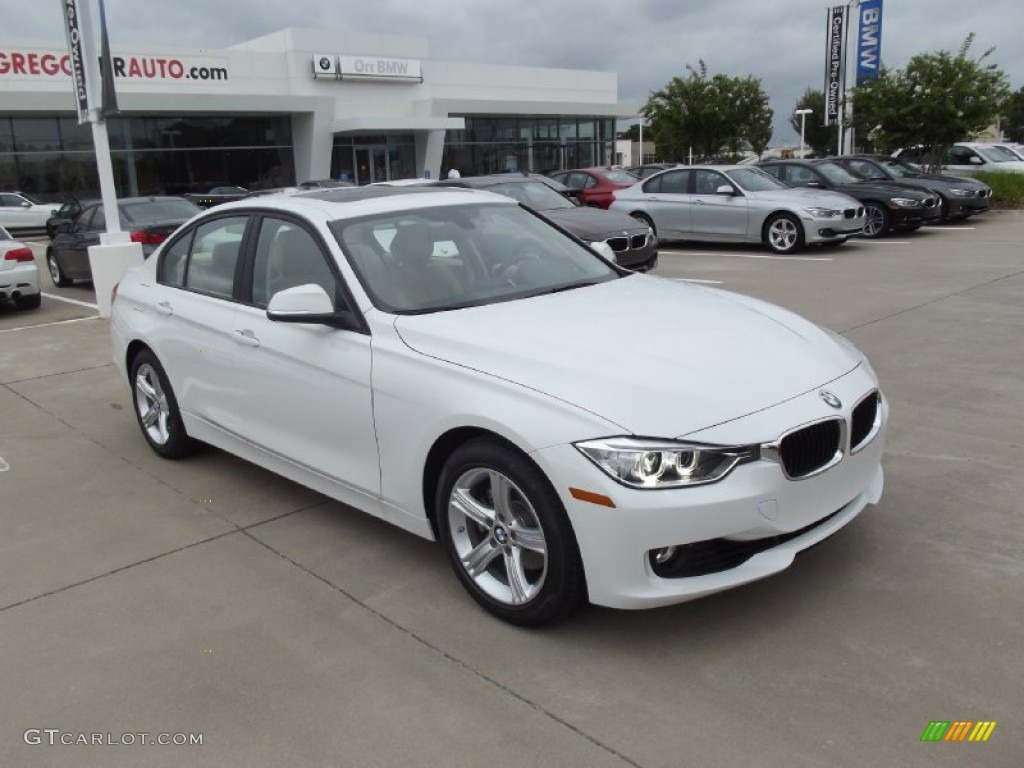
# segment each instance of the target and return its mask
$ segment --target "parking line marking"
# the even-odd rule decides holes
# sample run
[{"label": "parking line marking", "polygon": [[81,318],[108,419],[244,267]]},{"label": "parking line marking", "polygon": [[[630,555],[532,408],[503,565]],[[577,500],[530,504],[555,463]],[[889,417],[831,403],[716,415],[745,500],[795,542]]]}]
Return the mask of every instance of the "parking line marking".
[{"label": "parking line marking", "polygon": [[935,225],[924,225],[923,228],[932,229],[936,229],[946,231],[973,231],[977,228],[973,226],[957,226]]},{"label": "parking line marking", "polygon": [[833,258],[829,257],[791,256],[782,255],[760,254],[733,253],[723,252],[709,252],[674,250],[673,252],[681,255],[704,256],[724,256],[742,258],[758,259],[781,260],[816,261],[833,261]]},{"label": "parking line marking", "polygon": [[911,243],[907,241],[894,241],[876,240],[871,241],[877,244],[894,245],[908,245]]},{"label": "parking line marking", "polygon": [[10,468],[9,464],[0,456],[0,472],[7,472]]},{"label": "parking line marking", "polygon": [[0,329],[0,334],[31,329],[38,328],[96,320],[100,319],[99,315],[81,318],[77,318],[60,321],[18,327],[6,329]]},{"label": "parking line marking", "polygon": [[668,278],[674,281],[681,282],[687,282],[703,284],[709,284],[718,285],[722,284],[722,281],[716,280],[701,279],[691,278]]},{"label": "parking line marking", "polygon": [[95,304],[48,293],[42,291],[42,296],[47,298],[56,300],[80,306],[98,310],[98,306]]}]

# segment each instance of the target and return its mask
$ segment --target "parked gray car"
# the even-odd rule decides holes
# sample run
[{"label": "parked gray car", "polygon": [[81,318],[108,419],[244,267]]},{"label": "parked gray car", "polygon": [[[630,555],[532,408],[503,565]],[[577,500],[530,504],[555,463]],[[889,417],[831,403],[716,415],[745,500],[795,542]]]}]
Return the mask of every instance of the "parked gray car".
[{"label": "parked gray car", "polygon": [[795,189],[755,167],[737,165],[701,166],[671,168],[627,189],[616,191],[610,210],[626,213],[650,225],[660,239],[761,243],[777,254],[793,253],[808,244],[838,244],[861,232],[865,222],[863,204],[845,194],[815,189]]}]

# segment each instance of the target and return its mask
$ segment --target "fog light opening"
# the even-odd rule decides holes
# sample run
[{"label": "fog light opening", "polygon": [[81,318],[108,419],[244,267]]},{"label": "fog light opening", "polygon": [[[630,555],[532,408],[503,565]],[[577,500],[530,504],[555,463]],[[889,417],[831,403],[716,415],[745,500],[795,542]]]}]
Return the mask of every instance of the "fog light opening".
[{"label": "fog light opening", "polygon": [[654,550],[652,554],[653,562],[657,565],[663,565],[671,560],[675,555],[677,551],[677,546],[669,546],[660,549]]}]

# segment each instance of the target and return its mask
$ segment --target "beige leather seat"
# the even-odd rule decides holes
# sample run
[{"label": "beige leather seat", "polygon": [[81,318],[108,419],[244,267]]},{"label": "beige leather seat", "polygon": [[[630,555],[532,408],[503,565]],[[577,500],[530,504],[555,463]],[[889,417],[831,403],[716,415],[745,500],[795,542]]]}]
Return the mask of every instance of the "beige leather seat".
[{"label": "beige leather seat", "polygon": [[435,242],[429,225],[423,221],[401,225],[390,245],[391,263],[392,272],[402,291],[412,305],[410,308],[422,307],[457,300],[464,295],[464,290],[458,279],[442,261],[433,257]]}]

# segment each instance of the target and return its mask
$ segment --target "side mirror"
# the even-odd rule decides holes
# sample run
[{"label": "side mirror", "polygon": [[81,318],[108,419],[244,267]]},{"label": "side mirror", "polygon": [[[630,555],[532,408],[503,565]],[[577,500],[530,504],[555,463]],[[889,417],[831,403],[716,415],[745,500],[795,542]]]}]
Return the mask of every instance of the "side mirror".
[{"label": "side mirror", "polygon": [[27,201],[24,201],[20,203],[20,207],[25,208],[31,208],[33,204]]},{"label": "side mirror", "polygon": [[316,284],[305,284],[280,291],[272,296],[265,313],[271,321],[288,323],[323,324],[339,328],[353,328],[349,313],[336,311],[330,298],[321,286]]},{"label": "side mirror", "polygon": [[716,190],[716,194],[720,195],[729,196],[733,196],[737,193],[735,189],[732,185],[724,184],[719,186]]},{"label": "side mirror", "polygon": [[981,165],[985,163],[984,159],[976,155],[971,155],[968,160],[969,164],[976,165]]}]

